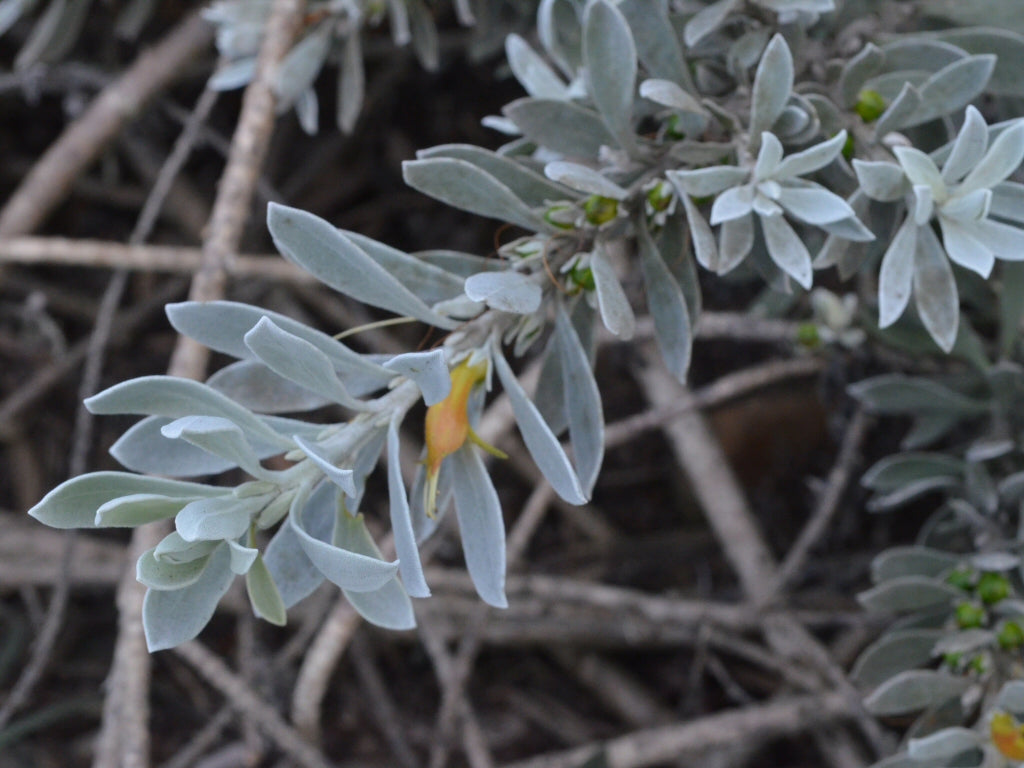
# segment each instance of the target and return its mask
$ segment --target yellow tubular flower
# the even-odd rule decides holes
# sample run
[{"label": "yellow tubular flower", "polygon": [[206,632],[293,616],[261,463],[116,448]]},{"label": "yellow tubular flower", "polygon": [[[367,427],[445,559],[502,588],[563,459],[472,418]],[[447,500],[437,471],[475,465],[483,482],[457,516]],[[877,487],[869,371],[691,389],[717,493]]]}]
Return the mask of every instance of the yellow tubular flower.
[{"label": "yellow tubular flower", "polygon": [[1024,729],[1013,716],[1005,712],[998,712],[992,718],[990,725],[990,732],[991,740],[1002,755],[1011,760],[1019,761],[1024,760]]},{"label": "yellow tubular flower", "polygon": [[438,482],[441,465],[445,457],[460,449],[468,439],[489,453],[503,459],[508,457],[503,452],[482,440],[470,426],[467,410],[469,397],[475,387],[487,377],[488,361],[483,360],[471,365],[468,359],[451,371],[451,390],[445,399],[429,407],[426,414],[425,427],[426,456],[425,463],[427,476],[425,486],[424,508],[428,517],[434,517],[436,510]]}]

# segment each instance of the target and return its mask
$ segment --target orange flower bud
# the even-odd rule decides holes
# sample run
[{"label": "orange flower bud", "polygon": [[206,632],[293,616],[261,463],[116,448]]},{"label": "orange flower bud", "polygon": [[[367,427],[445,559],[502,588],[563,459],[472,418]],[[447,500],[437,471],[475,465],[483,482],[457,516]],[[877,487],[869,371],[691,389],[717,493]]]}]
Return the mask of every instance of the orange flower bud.
[{"label": "orange flower bud", "polygon": [[992,741],[1002,755],[1011,760],[1019,761],[1024,760],[1024,729],[1013,716],[1005,712],[998,712],[992,718],[990,725],[990,735]]},{"label": "orange flower bud", "polygon": [[425,429],[426,457],[425,462],[427,478],[425,489],[424,507],[428,516],[433,517],[436,510],[438,481],[441,465],[445,457],[460,449],[468,439],[486,451],[500,458],[508,458],[504,453],[482,440],[471,427],[467,410],[469,397],[475,387],[486,378],[488,366],[486,360],[473,364],[467,359],[451,371],[451,390],[445,399],[429,407],[426,414]]}]

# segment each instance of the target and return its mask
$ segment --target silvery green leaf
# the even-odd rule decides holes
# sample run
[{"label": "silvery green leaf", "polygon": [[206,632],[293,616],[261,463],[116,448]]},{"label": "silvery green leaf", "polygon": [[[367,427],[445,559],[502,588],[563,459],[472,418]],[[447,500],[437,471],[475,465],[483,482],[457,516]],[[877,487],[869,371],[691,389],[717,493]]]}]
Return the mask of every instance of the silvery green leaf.
[{"label": "silvery green leaf", "polygon": [[986,219],[975,223],[970,230],[970,234],[984,249],[1005,260],[1018,261],[1024,259],[1024,231],[1017,227]]},{"label": "silvery green leaf", "polygon": [[248,572],[260,553],[258,548],[244,546],[233,540],[228,540],[227,542],[230,552],[230,566],[232,571],[237,575],[242,575]]},{"label": "silvery green leaf", "polygon": [[924,185],[914,185],[912,189],[911,202],[909,209],[908,214],[920,228],[924,226],[930,221],[934,212],[934,198],[932,187]]},{"label": "silvery green leaf", "polygon": [[256,616],[262,618],[272,624],[279,626],[285,625],[287,620],[286,609],[281,596],[262,557],[258,555],[245,575],[246,588],[249,599]]},{"label": "silvery green leaf", "polygon": [[781,180],[802,176],[825,167],[838,157],[846,141],[847,134],[844,129],[830,139],[819,143],[807,149],[790,155],[781,160],[772,175],[772,179]]},{"label": "silvery green leaf", "polygon": [[[163,417],[147,417],[129,428],[110,448],[111,455],[127,468],[137,472],[149,473],[177,477],[189,477],[218,474],[233,467],[233,463],[182,441],[167,439],[161,432],[161,428],[173,420]],[[274,453],[280,453],[281,448],[274,448]]]},{"label": "silvery green leaf", "polygon": [[139,494],[148,494],[187,499],[224,494],[224,489],[189,482],[117,472],[98,472],[82,475],[65,481],[45,495],[28,513],[41,522],[55,528],[94,528],[97,509],[106,503],[121,497]]},{"label": "silvery green leaf", "polygon": [[966,194],[974,190],[989,188],[1008,178],[1020,165],[1024,157],[1024,120],[1020,120],[998,135],[982,158],[965,177],[959,188],[959,194]]},{"label": "silvery green leaf", "polygon": [[894,163],[859,160],[855,158],[852,163],[862,190],[869,197],[876,200],[888,202],[900,200],[909,192],[910,186],[902,168]]},{"label": "silvery green leaf", "polygon": [[197,559],[204,558],[215,550],[220,545],[220,541],[207,541],[187,542],[175,531],[170,531],[153,550],[153,554],[156,559],[170,563],[186,563]]},{"label": "silvery green leaf", "polygon": [[1024,36],[1021,29],[1013,30],[1002,28],[989,21],[985,27],[965,28],[953,28],[941,31],[936,35],[942,40],[970,53],[979,54],[995,54],[997,58],[995,68],[985,88],[987,93],[1003,96],[1024,96],[1019,69],[1014,62],[1024,59]]},{"label": "silvery green leaf", "polygon": [[1017,713],[1024,712],[1024,681],[1018,680],[1010,680],[1004,684],[999,693],[995,706]]},{"label": "silvery green leaf", "polygon": [[886,457],[878,461],[865,472],[861,480],[862,485],[876,491],[885,492],[894,491],[908,482],[940,476],[952,478],[961,478],[966,467],[962,460],[942,453],[907,452]]},{"label": "silvery green leaf", "polygon": [[555,161],[545,165],[544,172],[547,177],[577,191],[589,194],[594,194],[617,200],[623,200],[629,195],[628,191],[612,181],[602,174],[588,167],[573,163],[562,161]]},{"label": "silvery green leaf", "polygon": [[[883,495],[877,495],[870,500],[867,505],[868,511],[874,513],[891,511],[901,507],[925,495],[940,491],[944,491],[961,486],[960,481],[949,477],[940,476],[909,482],[895,490]],[[904,446],[924,444],[926,436],[920,434],[904,437]],[[936,423],[926,423],[928,429],[947,431],[949,427],[941,417]],[[921,422],[914,426],[920,426]]]},{"label": "silvery green leaf", "polygon": [[688,194],[681,195],[689,227],[696,258],[703,267],[713,272],[717,272],[718,262],[718,253],[712,230],[698,210]]},{"label": "silvery green leaf", "polygon": [[945,185],[940,172],[932,159],[925,153],[913,147],[899,146],[892,149],[912,186],[922,186],[932,190],[942,190]]},{"label": "silvery green leaf", "polygon": [[903,576],[890,579],[872,588],[857,595],[858,602],[869,611],[892,612],[915,611],[948,604],[963,597],[963,593],[955,587],[925,576]]},{"label": "silvery green leaf", "polygon": [[465,280],[465,293],[471,300],[485,303],[494,309],[517,314],[531,314],[540,308],[543,293],[541,287],[528,276],[518,272],[504,271],[478,273]]},{"label": "silvery green leaf", "polygon": [[209,563],[209,556],[199,558],[183,563],[174,563],[154,557],[154,550],[150,549],[142,554],[139,558],[136,565],[136,578],[138,582],[151,589],[160,590],[177,590],[194,584],[199,580]]},{"label": "silvery green leaf", "polygon": [[900,374],[885,374],[856,383],[847,388],[851,395],[874,413],[885,414],[929,413],[955,414],[961,416],[976,416],[990,413],[990,404],[986,401],[965,396],[929,379],[910,377]]},{"label": "silvery green leaf", "polygon": [[632,126],[634,92],[637,73],[637,53],[629,25],[617,6],[605,0],[593,0],[586,6],[583,25],[583,58],[588,91],[603,120],[622,148],[630,152],[636,150],[636,139]]},{"label": "silvery green leaf", "polygon": [[286,450],[291,447],[291,442],[273,430],[254,414],[208,386],[192,380],[167,376],[150,376],[135,379],[117,384],[85,400],[86,407],[95,415],[128,414],[179,418],[193,415],[222,417],[236,424],[248,435]]},{"label": "silvery green leaf", "polygon": [[702,115],[706,115],[707,111],[699,101],[680,87],[677,83],[670,80],[658,79],[648,79],[641,82],[639,91],[640,96],[654,102],[680,111]]},{"label": "silvery green leaf", "polygon": [[885,56],[881,49],[868,41],[861,50],[844,64],[837,86],[840,106],[849,109],[855,105],[866,80],[876,73],[880,68],[885,60]]},{"label": "silvery green leaf", "polygon": [[1005,552],[994,551],[979,553],[972,556],[970,560],[973,567],[980,570],[1002,572],[1009,571],[1018,567],[1021,561],[1020,556]]},{"label": "silvery green leaf", "polygon": [[884,328],[895,322],[903,313],[909,301],[913,282],[915,260],[914,256],[917,246],[918,228],[909,215],[900,227],[883,256],[879,279],[879,327]]},{"label": "silvery green leaf", "polygon": [[414,381],[422,394],[426,405],[430,406],[443,400],[449,394],[451,387],[451,379],[443,349],[437,349],[426,352],[416,352],[397,355],[384,364],[387,369]]},{"label": "silvery green leaf", "polygon": [[739,3],[739,0],[717,0],[697,12],[687,23],[684,29],[684,41],[687,47],[691,48],[720,26]]},{"label": "silvery green leaf", "polygon": [[344,39],[337,83],[336,123],[342,132],[348,134],[354,129],[362,108],[365,96],[365,76],[360,31],[354,30]]},{"label": "silvery green leaf", "polygon": [[751,95],[751,110],[749,128],[752,149],[756,149],[760,144],[762,132],[768,131],[781,114],[788,101],[793,85],[793,63],[792,56],[784,38],[777,33],[771,40],[765,50],[757,69]]},{"label": "silvery green leaf", "polygon": [[430,590],[425,580],[413,526],[409,504],[401,469],[400,458],[399,419],[391,419],[387,434],[387,444],[388,490],[390,506],[390,516],[395,547],[399,563],[399,570],[406,590],[412,597],[429,597]]},{"label": "silvery green leaf", "polygon": [[956,339],[960,316],[960,310],[957,289],[952,269],[939,241],[930,227],[921,227],[918,231],[917,243],[914,253],[913,287],[916,306],[923,324],[940,348],[947,353],[952,349]]},{"label": "silvery green leaf", "polygon": [[716,270],[718,274],[726,274],[740,264],[749,254],[753,247],[755,236],[753,222],[753,216],[747,216],[724,222],[721,227],[718,249],[719,259]]},{"label": "silvery green leaf", "polygon": [[391,275],[396,278],[412,293],[426,303],[432,304],[459,296],[462,292],[462,284],[458,277],[441,268],[368,237],[354,232],[343,231],[343,234],[386,270]]},{"label": "silvery green leaf", "polygon": [[331,23],[323,23],[293,46],[276,70],[272,83],[272,87],[277,98],[277,108],[280,113],[294,104],[301,94],[310,87],[324,64],[331,42]]},{"label": "silvery green leaf", "polygon": [[417,190],[456,208],[483,216],[513,223],[531,231],[544,230],[546,226],[541,218],[507,186],[490,174],[472,163],[455,158],[437,157],[403,162],[403,178],[408,185]]},{"label": "silvery green leaf", "polygon": [[587,495],[591,494],[599,472],[604,452],[604,423],[601,399],[588,356],[563,308],[559,306],[556,315],[556,336],[565,407],[571,442],[582,489]]},{"label": "silvery green leaf", "polygon": [[563,100],[568,99],[568,90],[564,82],[532,48],[523,38],[513,32],[506,38],[505,49],[508,62],[513,74],[529,95],[536,98]]},{"label": "silvery green leaf", "polygon": [[984,156],[988,145],[988,128],[979,111],[972,105],[968,105],[965,112],[965,120],[952,146],[950,153],[943,166],[942,177],[947,184],[951,184],[963,178],[973,168],[977,166]]},{"label": "silvery green leaf", "polygon": [[885,550],[873,559],[871,565],[872,580],[877,583],[907,576],[921,576],[933,578],[956,565],[961,559],[944,551],[922,546],[914,545],[895,547]]},{"label": "silvery green leaf", "polygon": [[916,738],[911,738],[908,744],[908,755],[915,760],[924,761],[948,759],[967,751],[978,748],[982,745],[982,737],[978,732],[964,727],[948,727],[924,737]]},{"label": "silvery green leaf", "polygon": [[238,498],[232,495],[224,495],[216,497],[195,500],[184,506],[175,518],[175,529],[185,541],[236,539],[248,532],[252,519],[270,500],[265,496]]},{"label": "silvery green leaf", "polygon": [[462,293],[464,279],[479,272],[488,271],[501,271],[507,267],[502,260],[487,258],[472,254],[457,251],[440,249],[413,252],[412,257],[440,268],[462,279],[459,283],[459,292]]},{"label": "silvery green leaf", "polygon": [[245,336],[245,342],[253,354],[277,374],[318,394],[353,410],[365,410],[366,404],[354,398],[341,382],[328,356],[311,343],[282,329],[267,317],[263,317]]},{"label": "silvery green leaf", "polygon": [[[990,275],[995,262],[995,254],[975,236],[974,227],[966,226],[956,220],[940,215],[939,221],[944,249],[949,257],[954,263],[971,270],[987,279]],[[1022,233],[1021,244],[1024,245],[1024,233]]]},{"label": "silvery green leaf", "polygon": [[505,529],[499,500],[488,473],[478,452],[469,444],[447,457],[447,463],[453,490],[455,505],[467,568],[478,594],[485,603],[503,609],[508,605],[505,593]]},{"label": "silvery green leaf", "polygon": [[355,482],[357,493],[347,499],[348,508],[353,511],[359,508],[365,489],[366,479],[375,468],[385,445],[386,429],[381,428],[375,430],[357,450],[352,462],[353,478]]},{"label": "silvery green leaf", "polygon": [[220,545],[210,557],[209,563],[197,582],[185,588],[169,591],[148,590],[143,603],[142,619],[147,646],[150,652],[166,649],[195,638],[211,619],[220,600],[228,590],[235,577],[230,568],[230,557],[227,545]]},{"label": "silvery green leaf", "polygon": [[876,239],[874,233],[855,216],[817,225],[830,235],[859,243],[867,243]]},{"label": "silvery green leaf", "polygon": [[252,79],[255,74],[257,61],[255,57],[246,57],[235,60],[223,62],[208,80],[206,86],[209,90],[220,91],[233,90],[247,85]]},{"label": "silvery green leaf", "polygon": [[289,513],[291,524],[306,555],[327,579],[341,588],[355,592],[369,592],[379,589],[398,571],[398,563],[389,563],[379,559],[337,547],[311,535],[305,528],[303,510],[305,503],[304,493],[296,496]]},{"label": "silvery green leaf", "polygon": [[747,216],[751,213],[757,194],[756,187],[752,184],[741,186],[733,187],[722,192],[715,200],[712,206],[710,217],[710,224],[715,225]]},{"label": "silvery green leaf", "polygon": [[388,10],[388,17],[390,24],[392,39],[395,45],[400,47],[408,44],[411,40],[411,32],[409,23],[408,10],[405,0],[385,0]]},{"label": "silvery green leaf", "polygon": [[[415,619],[411,602],[408,595],[396,576],[392,575],[381,587],[371,591],[360,591],[344,590],[344,594],[356,611],[372,624],[394,630],[405,630],[415,627]],[[382,556],[367,529],[362,515],[353,516],[341,510],[337,516],[334,532],[334,545],[381,562]]]},{"label": "silvery green leaf", "polygon": [[272,202],[268,207],[268,226],[276,246],[283,256],[312,274],[325,284],[363,303],[402,315],[407,315],[441,328],[453,328],[453,322],[434,313],[414,294],[343,233],[322,219],[312,214]]},{"label": "silvery green leaf", "polygon": [[[279,590],[286,608],[290,608],[313,592],[324,580],[324,576],[307,557],[298,537],[291,524],[290,519],[286,518],[267,546],[264,555],[264,561]],[[306,505],[304,516],[308,531],[315,538],[322,541],[331,538],[337,504],[337,492],[334,486],[324,482],[314,491]]]},{"label": "silvery green leaf", "polygon": [[241,303],[225,301],[185,302],[167,305],[165,310],[172,326],[179,332],[216,351],[241,359],[250,359],[254,356],[243,338],[263,317],[269,318],[276,326],[312,344],[329,357],[336,369],[353,391],[364,393],[383,387],[393,378],[391,373],[350,349],[332,337],[284,315]]},{"label": "silvery green leaf", "polygon": [[[261,413],[294,413],[312,410],[328,405],[331,401],[279,376],[258,360],[239,360],[220,369],[207,379],[207,385],[231,398],[242,406]],[[379,388],[379,383],[374,380],[369,391]],[[367,394],[365,386],[358,394]]]},{"label": "silvery green leaf", "polygon": [[431,9],[421,0],[407,0],[409,13],[413,49],[421,66],[430,73],[438,70],[440,65],[440,47],[437,29]]},{"label": "silvery green leaf", "polygon": [[256,478],[269,479],[270,473],[261,466],[258,457],[239,427],[229,420],[222,417],[212,416],[185,416],[161,427],[161,433],[169,439],[175,440],[180,439],[231,462]]},{"label": "silvery green leaf", "polygon": [[593,111],[571,102],[546,99],[523,98],[510,103],[503,108],[504,114],[515,123],[527,139],[563,156],[573,158],[598,158],[602,146],[612,146],[617,142],[600,118]]},{"label": "silvery green leaf", "polygon": [[773,133],[784,138],[789,143],[802,143],[807,139],[812,138],[818,134],[820,127],[814,119],[814,112],[793,104],[787,104],[771,127]]},{"label": "silvery green leaf", "polygon": [[905,82],[897,96],[891,100],[885,111],[879,118],[875,124],[875,137],[885,137],[889,132],[897,131],[913,123],[914,117],[920,106],[921,100],[919,90],[909,82]]},{"label": "silvery green leaf", "polygon": [[667,218],[661,228],[653,234],[655,244],[666,266],[683,293],[691,327],[696,328],[701,316],[703,302],[697,266],[687,245],[688,228],[683,215],[676,214]]},{"label": "silvery green leaf", "polygon": [[558,436],[568,428],[564,386],[562,380],[560,353],[557,338],[553,336],[549,341],[543,354],[543,360],[534,393],[533,401],[542,417],[554,434]]},{"label": "silvery green leaf", "polygon": [[811,258],[807,247],[783,217],[779,216],[763,216],[759,217],[769,255],[774,263],[806,289],[810,289],[813,281]]},{"label": "silvery green leaf", "polygon": [[319,102],[315,90],[311,87],[304,91],[295,99],[294,108],[299,125],[306,134],[312,136],[318,132],[319,122]]},{"label": "silvery green leaf", "polygon": [[844,199],[822,187],[796,187],[782,186],[776,200],[790,214],[810,224],[820,225],[856,217],[855,212]]},{"label": "silvery green leaf", "polygon": [[95,518],[95,527],[133,527],[154,521],[172,518],[187,504],[196,497],[170,497],[157,494],[141,493],[122,496],[106,502],[97,508]]},{"label": "silvery green leaf", "polygon": [[[656,340],[667,368],[679,381],[685,383],[691,356],[692,340],[692,330],[686,297],[665,263],[645,225],[641,224],[638,229],[638,242],[647,302],[654,323]],[[567,400],[571,403],[570,396],[567,392]]]},{"label": "silvery green leaf", "polygon": [[496,370],[512,406],[514,415],[525,444],[538,467],[560,497],[573,504],[584,504],[587,499],[577,475],[557,440],[535,406],[529,399],[518,380],[499,350],[495,350],[493,360]]},{"label": "silvery green leaf", "polygon": [[317,467],[326,475],[329,480],[340,488],[350,497],[356,496],[357,490],[353,478],[353,471],[349,469],[342,469],[334,465],[327,456],[322,453],[317,446],[296,435],[294,439],[296,444]]},{"label": "silvery green leaf", "polygon": [[3,0],[0,4],[0,36],[6,32],[25,14],[31,11],[39,0]]},{"label": "silvery green leaf", "polygon": [[749,180],[750,174],[749,170],[733,166],[713,166],[713,167],[684,171],[671,170],[666,172],[666,176],[677,188],[681,196],[688,195],[699,198],[718,194],[729,188],[745,183]]},{"label": "silvery green leaf", "polygon": [[541,0],[537,12],[537,28],[538,36],[548,54],[568,78],[574,77],[581,62],[580,18],[578,4],[573,0]]},{"label": "silvery green leaf", "polygon": [[482,148],[466,144],[448,144],[422,150],[417,153],[417,158],[422,159],[445,157],[464,160],[473,164],[492,176],[511,190],[518,198],[531,207],[540,207],[551,201],[570,199],[575,196],[570,189],[555,183],[517,161]]},{"label": "silvery green leaf", "polygon": [[636,323],[634,315],[624,291],[606,254],[598,241],[591,255],[590,265],[594,280],[600,314],[605,327],[612,333],[625,341],[633,338]]},{"label": "silvery green leaf", "polygon": [[958,111],[982,93],[995,67],[996,56],[988,54],[970,56],[951,63],[932,75],[919,88],[920,104],[913,117],[913,121],[902,126],[915,125]]},{"label": "silvery green leaf", "polygon": [[872,715],[883,716],[908,714],[943,702],[961,695],[971,684],[970,679],[930,670],[908,670],[881,684],[864,702],[866,708]]},{"label": "silvery green leaf", "polygon": [[679,37],[668,13],[668,3],[661,0],[654,2],[647,0],[626,0],[618,5],[620,11],[628,21],[640,60],[649,74],[653,77],[674,81],[692,93],[697,92],[681,47]]},{"label": "silvery green leaf", "polygon": [[855,683],[867,687],[877,686],[901,672],[926,665],[933,659],[933,650],[935,643],[945,634],[939,629],[906,629],[888,633],[867,647],[858,658],[851,672],[851,678]]}]

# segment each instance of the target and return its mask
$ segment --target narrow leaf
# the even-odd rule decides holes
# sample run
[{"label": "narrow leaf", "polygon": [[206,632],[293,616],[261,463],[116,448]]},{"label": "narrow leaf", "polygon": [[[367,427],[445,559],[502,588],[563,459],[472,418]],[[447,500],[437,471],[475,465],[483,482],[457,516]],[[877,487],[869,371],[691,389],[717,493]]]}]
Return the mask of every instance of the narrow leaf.
[{"label": "narrow leaf", "polygon": [[456,510],[467,568],[479,595],[487,604],[500,608],[508,606],[505,594],[505,532],[499,499],[479,453],[470,446],[465,446],[448,457],[447,467],[450,472]]},{"label": "narrow leaf", "polygon": [[388,490],[390,506],[390,516],[395,547],[399,562],[399,569],[406,589],[412,597],[429,597],[430,590],[425,580],[414,530],[400,462],[400,445],[398,429],[399,423],[397,419],[393,419],[389,426],[387,435],[388,473]]},{"label": "narrow leaf", "polygon": [[594,279],[599,309],[603,323],[610,332],[624,340],[629,340],[634,336],[636,323],[634,315],[624,291],[600,242],[598,242],[591,254],[590,265]]},{"label": "narrow leaf", "polygon": [[604,450],[604,423],[601,398],[588,357],[564,309],[559,305],[556,317],[556,331],[566,412],[572,446],[582,488],[587,495],[591,494],[601,466]]},{"label": "narrow leaf", "polygon": [[254,611],[257,616],[277,626],[284,626],[288,620],[285,606],[279,591],[262,557],[258,555],[246,575],[246,585],[247,593]]},{"label": "narrow leaf", "polygon": [[[408,595],[396,576],[392,575],[383,585],[376,590],[360,592],[344,590],[345,596],[360,615],[374,625],[393,630],[406,630],[415,627],[416,623],[412,605]],[[353,516],[343,511],[337,515],[334,533],[334,545],[373,559],[382,560],[382,556],[367,529],[362,515]]]},{"label": "narrow leaf", "polygon": [[755,75],[751,96],[751,112],[749,128],[752,149],[756,149],[760,143],[761,132],[769,130],[778,118],[786,104],[792,91],[794,74],[792,56],[784,38],[780,34],[775,34],[765,49]]},{"label": "narrow leaf", "polygon": [[636,151],[636,139],[632,125],[634,91],[637,72],[637,52],[628,23],[616,6],[604,0],[595,0],[588,4],[584,15],[583,36],[583,57],[589,93],[605,123],[622,148],[632,153]]},{"label": "narrow leaf", "polygon": [[669,371],[681,382],[685,383],[691,355],[692,343],[692,331],[686,297],[665,263],[645,225],[641,223],[638,229],[638,240],[647,301],[654,322],[656,339],[663,358]]}]

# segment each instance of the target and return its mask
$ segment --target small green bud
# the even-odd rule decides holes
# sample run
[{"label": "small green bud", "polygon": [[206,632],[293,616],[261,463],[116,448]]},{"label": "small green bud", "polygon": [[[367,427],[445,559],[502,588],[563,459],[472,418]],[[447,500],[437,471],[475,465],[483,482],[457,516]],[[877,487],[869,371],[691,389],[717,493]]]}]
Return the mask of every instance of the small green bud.
[{"label": "small green bud", "polygon": [[962,566],[955,569],[947,575],[945,581],[952,586],[965,591],[969,591],[973,589],[975,578],[975,572],[970,567]]},{"label": "small green bud", "polygon": [[821,340],[820,335],[816,324],[809,322],[799,324],[797,331],[797,342],[801,345],[808,348],[816,348],[821,345]]},{"label": "small green bud", "polygon": [[1000,647],[1004,650],[1015,650],[1024,645],[1024,629],[1015,621],[1007,621],[1001,627],[997,635],[997,641]]},{"label": "small green bud", "polygon": [[989,668],[989,661],[985,654],[977,654],[971,658],[968,664],[968,669],[971,671],[981,675],[985,674]]},{"label": "small green bud", "polygon": [[999,573],[991,572],[985,572],[980,578],[977,587],[977,593],[979,598],[987,605],[993,605],[1001,601],[1010,595],[1011,589],[1009,581],[1006,577]]},{"label": "small green bud", "polygon": [[660,212],[666,210],[672,202],[673,196],[671,185],[664,181],[660,181],[648,191],[646,197],[648,202],[653,210]]},{"label": "small green bud", "polygon": [[855,142],[852,134],[849,133],[842,149],[842,156],[849,161],[854,157],[855,149]]},{"label": "small green bud", "polygon": [[963,652],[948,652],[943,654],[943,663],[950,669],[955,671],[959,669],[963,658]]},{"label": "small green bud", "polygon": [[575,225],[575,216],[574,206],[567,203],[559,203],[551,206],[546,210],[543,216],[545,222],[558,229],[567,230],[573,229]]},{"label": "small green bud", "polygon": [[858,95],[858,99],[854,108],[857,113],[865,123],[871,123],[877,120],[885,111],[888,105],[884,97],[876,91],[867,89],[863,89]]},{"label": "small green bud", "polygon": [[584,267],[574,266],[570,271],[570,277],[573,283],[586,291],[593,291],[596,287],[592,270],[588,267]]},{"label": "small green bud", "polygon": [[985,624],[986,618],[985,610],[980,606],[974,603],[968,602],[962,602],[955,608],[955,617],[957,625],[960,629],[980,628]]},{"label": "small green bud", "polygon": [[596,226],[600,226],[613,220],[618,214],[618,201],[611,198],[604,197],[599,195],[591,195],[584,203],[584,213],[586,221],[591,224]]},{"label": "small green bud", "polygon": [[685,135],[680,128],[681,117],[677,114],[673,114],[669,118],[666,124],[666,136],[673,140],[681,140],[685,138]]}]

